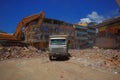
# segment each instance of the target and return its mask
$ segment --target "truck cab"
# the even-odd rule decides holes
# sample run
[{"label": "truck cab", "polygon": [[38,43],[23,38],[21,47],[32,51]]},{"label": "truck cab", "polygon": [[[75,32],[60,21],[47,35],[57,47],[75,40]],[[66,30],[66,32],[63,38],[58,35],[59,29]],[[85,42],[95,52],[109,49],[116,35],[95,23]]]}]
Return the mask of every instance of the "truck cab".
[{"label": "truck cab", "polygon": [[68,51],[68,42],[67,37],[69,36],[65,35],[51,35],[49,39],[49,59],[52,60],[55,58],[60,57],[68,57],[69,56]]}]

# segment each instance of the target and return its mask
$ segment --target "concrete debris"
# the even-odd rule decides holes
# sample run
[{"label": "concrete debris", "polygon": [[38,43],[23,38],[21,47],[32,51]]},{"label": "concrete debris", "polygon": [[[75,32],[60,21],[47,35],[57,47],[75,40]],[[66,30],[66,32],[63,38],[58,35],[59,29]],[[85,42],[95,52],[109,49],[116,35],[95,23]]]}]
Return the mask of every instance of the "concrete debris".
[{"label": "concrete debris", "polygon": [[88,67],[89,66],[95,69],[102,71],[108,71],[116,73],[114,74],[118,73],[116,74],[120,73],[120,50],[106,49],[100,49],[96,47],[92,48],[94,49],[90,49],[76,50],[71,50],[69,51],[72,57],[72,60],[75,60],[81,64]]},{"label": "concrete debris", "polygon": [[40,56],[40,55],[42,52],[38,50],[34,47],[30,46],[26,47],[20,47],[16,46],[14,47],[0,47],[0,60],[4,60],[14,58],[24,58],[22,57],[26,58],[35,57]]},{"label": "concrete debris", "polygon": [[[69,52],[72,57],[71,56],[70,61],[73,61],[82,65],[86,67],[91,67],[91,68],[99,70],[104,72],[105,71],[109,71],[114,73],[115,74],[120,74],[120,50],[106,49],[100,49],[96,47],[95,47],[91,49],[74,50],[69,50]],[[0,47],[0,61],[8,59],[17,58],[24,58],[39,57],[45,57],[46,60],[48,57],[48,51],[44,52],[39,50],[34,47],[30,46],[26,47],[10,46],[12,47]]]}]

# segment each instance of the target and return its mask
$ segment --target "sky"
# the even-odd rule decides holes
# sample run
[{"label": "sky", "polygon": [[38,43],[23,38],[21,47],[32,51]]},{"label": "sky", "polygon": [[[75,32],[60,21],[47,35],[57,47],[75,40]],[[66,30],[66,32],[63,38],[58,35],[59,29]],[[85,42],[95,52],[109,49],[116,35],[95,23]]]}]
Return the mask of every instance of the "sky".
[{"label": "sky", "polygon": [[75,23],[88,22],[93,22],[91,21],[98,23],[102,22],[104,20],[114,17],[119,16],[120,14],[118,11],[119,10],[119,6],[117,4],[115,0],[0,0],[0,30],[2,30],[9,33],[14,33],[16,29],[17,25],[20,21],[21,20],[25,17],[30,16],[30,15],[39,13],[43,10],[45,13],[45,17],[47,18],[51,18],[60,20],[71,23]]}]

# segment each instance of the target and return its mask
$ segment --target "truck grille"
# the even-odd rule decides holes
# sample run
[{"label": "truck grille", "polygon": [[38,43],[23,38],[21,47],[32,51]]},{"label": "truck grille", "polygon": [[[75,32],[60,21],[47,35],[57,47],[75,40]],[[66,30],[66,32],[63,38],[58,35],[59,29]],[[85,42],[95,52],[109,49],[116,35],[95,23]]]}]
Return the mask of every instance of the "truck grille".
[{"label": "truck grille", "polygon": [[52,48],[52,50],[51,51],[55,53],[61,53],[65,52],[64,48]]}]

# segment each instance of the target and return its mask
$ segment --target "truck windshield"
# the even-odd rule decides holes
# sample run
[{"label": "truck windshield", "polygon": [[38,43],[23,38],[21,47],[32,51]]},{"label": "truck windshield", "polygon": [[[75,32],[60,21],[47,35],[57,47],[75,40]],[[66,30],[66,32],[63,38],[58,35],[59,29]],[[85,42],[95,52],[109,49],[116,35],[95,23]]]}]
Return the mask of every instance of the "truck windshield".
[{"label": "truck windshield", "polygon": [[52,39],[51,41],[51,45],[65,45],[65,39]]}]

